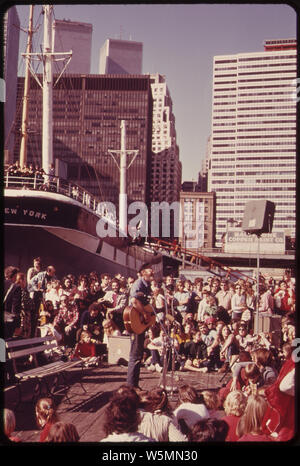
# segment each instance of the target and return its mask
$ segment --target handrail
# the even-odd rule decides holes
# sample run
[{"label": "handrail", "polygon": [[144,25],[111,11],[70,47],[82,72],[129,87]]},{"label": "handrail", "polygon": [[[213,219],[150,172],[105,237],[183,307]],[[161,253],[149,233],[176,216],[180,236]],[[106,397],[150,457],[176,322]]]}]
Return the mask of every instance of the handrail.
[{"label": "handrail", "polygon": [[199,259],[209,264],[209,271],[217,275],[222,275],[218,271],[216,272],[212,271],[214,266],[217,270],[222,270],[225,274],[225,276],[231,276],[235,278],[241,278],[240,275],[243,276],[249,280],[256,282],[257,280],[239,271],[238,270],[238,274],[229,267],[209,257],[188,249],[182,247],[178,244],[175,245],[171,243],[161,239],[157,238],[148,238],[149,242],[153,241],[156,247],[161,247],[165,250],[174,251],[175,253],[177,247],[179,252],[184,255],[186,255],[196,258],[194,259]]},{"label": "handrail", "polygon": [[6,189],[9,188],[14,189],[40,191],[51,192],[64,195],[79,202],[91,210],[92,210],[100,216],[104,215],[100,210],[100,205],[101,201],[95,197],[90,193],[74,183],[71,183],[60,177],[46,175],[50,179],[45,183],[44,176],[36,174],[24,176],[13,176],[6,172],[5,174],[4,185]]}]

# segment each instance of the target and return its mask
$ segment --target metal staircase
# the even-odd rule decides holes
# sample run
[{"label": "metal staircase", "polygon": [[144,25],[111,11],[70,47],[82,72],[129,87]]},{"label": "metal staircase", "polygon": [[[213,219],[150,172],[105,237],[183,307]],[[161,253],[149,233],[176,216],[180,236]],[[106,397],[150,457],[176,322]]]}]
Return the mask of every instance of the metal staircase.
[{"label": "metal staircase", "polygon": [[157,238],[148,237],[144,244],[144,247],[148,247],[164,256],[170,257],[174,260],[179,262],[185,266],[189,266],[195,270],[201,270],[206,271],[222,279],[227,279],[233,281],[235,281],[241,278],[256,282],[256,278],[252,278],[238,270],[234,270],[227,266],[209,257],[189,249],[183,248],[180,244],[176,244]]}]

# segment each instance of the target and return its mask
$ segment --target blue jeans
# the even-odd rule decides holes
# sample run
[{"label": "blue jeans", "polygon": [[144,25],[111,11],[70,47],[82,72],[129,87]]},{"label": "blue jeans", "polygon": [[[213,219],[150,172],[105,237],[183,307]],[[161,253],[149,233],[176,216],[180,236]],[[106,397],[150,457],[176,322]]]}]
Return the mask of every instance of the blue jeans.
[{"label": "blue jeans", "polygon": [[134,387],[138,387],[141,363],[143,356],[144,350],[145,332],[138,335],[133,333],[131,336],[131,345],[129,357],[127,377],[127,383]]},{"label": "blue jeans", "polygon": [[156,364],[162,365],[161,364],[161,360],[158,350],[151,350],[151,354],[152,360],[151,358],[151,363],[155,365]]}]

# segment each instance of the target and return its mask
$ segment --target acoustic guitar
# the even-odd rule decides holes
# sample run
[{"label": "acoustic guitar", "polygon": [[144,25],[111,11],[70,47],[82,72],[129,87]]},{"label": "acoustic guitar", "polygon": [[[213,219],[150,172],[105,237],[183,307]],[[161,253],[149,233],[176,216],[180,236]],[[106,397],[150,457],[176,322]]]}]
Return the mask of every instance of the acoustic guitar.
[{"label": "acoustic guitar", "polygon": [[123,314],[123,318],[125,329],[130,333],[140,334],[144,332],[148,328],[154,325],[156,321],[156,317],[154,312],[152,306],[148,304],[148,305],[144,306],[144,311],[146,311],[146,318],[139,312],[138,312],[134,306],[128,306],[124,309]]}]

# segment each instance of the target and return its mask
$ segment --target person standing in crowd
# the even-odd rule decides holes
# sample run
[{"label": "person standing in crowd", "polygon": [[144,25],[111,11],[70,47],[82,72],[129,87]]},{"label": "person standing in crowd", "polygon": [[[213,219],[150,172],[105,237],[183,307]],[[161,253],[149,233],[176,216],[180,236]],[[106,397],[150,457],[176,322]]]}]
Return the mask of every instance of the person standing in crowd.
[{"label": "person standing in crowd", "polygon": [[259,308],[259,312],[267,313],[268,315],[272,315],[274,310],[274,299],[272,294],[271,291],[267,285],[261,283],[260,288]]},{"label": "person standing in crowd", "polygon": [[[33,266],[28,269],[27,274],[27,283],[30,283],[31,279],[40,272],[42,271],[42,267],[41,258],[39,257],[37,257],[33,259]],[[32,299],[33,297],[33,291],[31,297]]]},{"label": "person standing in crowd", "polygon": [[[290,293],[289,293],[287,284],[284,280],[280,280],[279,287],[275,290],[274,295],[275,309],[277,314],[281,315],[285,315],[290,312],[292,311],[292,302]],[[295,293],[291,292],[292,296],[293,297]]]},{"label": "person standing in crowd", "polygon": [[45,271],[42,271],[33,276],[28,285],[28,290],[31,294],[33,291],[33,298],[35,307],[35,311],[38,316],[39,312],[39,308],[41,303],[48,288],[49,283],[56,278],[56,271],[54,266],[50,265]]},{"label": "person standing in crowd", "polygon": [[194,292],[194,299],[195,305],[194,314],[198,313],[197,312],[198,306],[202,298],[203,280],[203,279],[199,277],[195,279],[193,288]]},{"label": "person standing in crowd", "polygon": [[26,276],[24,273],[19,272],[16,277],[16,284],[19,284],[21,288],[21,314],[20,331],[18,336],[22,336],[23,338],[27,338],[34,337],[36,330],[38,322],[38,317],[35,313],[34,302],[30,297],[29,293],[27,289]]},{"label": "person standing in crowd", "polygon": [[105,293],[111,289],[110,286],[111,282],[111,278],[109,274],[105,273],[104,273],[100,275],[101,281],[101,288],[104,293]]},{"label": "person standing in crowd", "polygon": [[204,321],[205,317],[204,316],[205,309],[208,305],[210,300],[210,292],[207,290],[203,290],[202,293],[202,298],[199,303],[197,313],[197,319],[199,322]]},{"label": "person standing in crowd", "polygon": [[[130,295],[131,301],[130,303],[136,310],[144,318],[145,322],[149,322],[149,312],[145,311],[145,307],[150,302],[151,294],[151,282],[153,279],[153,271],[150,264],[144,264],[140,270],[140,277],[135,281],[130,290]],[[128,367],[127,379],[127,383],[135,387],[138,387],[141,363],[143,358],[145,337],[145,331],[139,334],[131,334],[131,344]]]},{"label": "person standing in crowd", "polygon": [[184,281],[180,279],[176,285],[176,287],[174,295],[174,306],[176,310],[176,319],[181,323],[183,323],[185,315],[186,315],[188,311],[188,307],[191,296],[190,292],[184,289]]},{"label": "person standing in crowd", "polygon": [[20,327],[21,319],[21,289],[20,285],[16,283],[16,280],[19,269],[13,266],[9,266],[5,268],[4,275],[5,275],[4,292],[4,297],[3,301],[4,313],[4,320],[5,324],[4,329],[4,335],[5,339],[13,337],[15,330]]},{"label": "person standing in crowd", "polygon": [[222,307],[227,311],[231,310],[231,300],[233,295],[229,288],[228,282],[227,280],[223,280],[220,284],[221,289],[217,292],[215,296],[216,296],[218,302],[218,306]]},{"label": "person standing in crowd", "polygon": [[153,298],[152,303],[156,311],[156,321],[161,323],[164,319],[166,313],[167,307],[166,299],[165,297],[163,288],[159,286],[157,282],[153,280],[151,287],[152,288]]},{"label": "person standing in crowd", "polygon": [[231,304],[232,315],[231,316],[233,320],[241,319],[242,313],[247,309],[246,302],[246,298],[244,292],[243,294],[242,286],[238,283],[235,287],[235,293],[232,297]]}]

